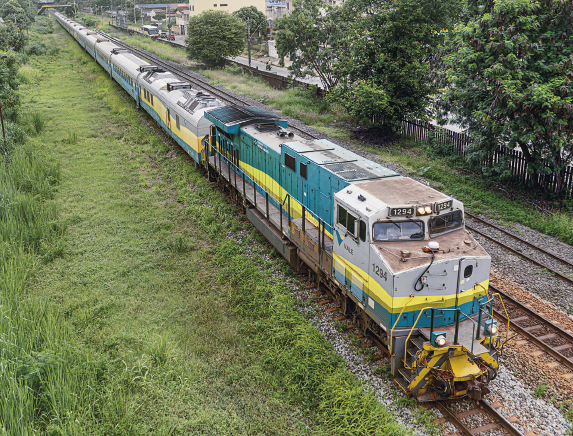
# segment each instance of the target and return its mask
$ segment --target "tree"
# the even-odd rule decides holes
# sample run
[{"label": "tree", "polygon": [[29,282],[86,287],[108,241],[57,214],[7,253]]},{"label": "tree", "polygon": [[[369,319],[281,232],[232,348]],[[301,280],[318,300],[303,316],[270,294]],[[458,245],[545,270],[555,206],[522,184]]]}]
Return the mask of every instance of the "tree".
[{"label": "tree", "polygon": [[6,22],[4,25],[0,26],[0,50],[2,50],[2,53],[10,50],[19,51],[23,49],[25,40],[18,34],[18,29],[14,24],[10,22]]},{"label": "tree", "polygon": [[278,51],[281,56],[288,56],[292,62],[292,70],[295,77],[304,77],[308,74],[318,74],[325,89],[331,89],[335,87],[340,79],[335,67],[344,47],[340,44],[348,24],[340,8],[335,8],[327,4],[323,4],[322,0],[296,0],[292,3],[295,8],[291,14],[278,20],[275,32],[275,37]]},{"label": "tree", "polygon": [[[489,0],[479,2],[471,1],[467,10],[468,23],[456,28],[451,41],[450,54],[446,59],[449,67],[448,78],[453,87],[444,95],[445,109],[453,112],[455,122],[468,127],[476,149],[476,157],[480,158],[494,150],[512,150],[517,146],[521,149],[528,164],[528,171],[534,174],[557,174],[557,192],[564,189],[564,170],[573,157],[573,137],[572,100],[573,52],[571,42],[571,32],[573,9],[571,2],[556,0]],[[509,169],[503,160],[495,168],[500,174]]]},{"label": "tree", "polygon": [[252,35],[256,32],[265,34],[268,25],[268,21],[266,15],[260,11],[254,6],[247,6],[241,8],[233,13],[233,15],[241,19],[246,24],[248,18],[250,22],[250,31]]},{"label": "tree", "polygon": [[186,39],[186,46],[187,54],[189,59],[203,62],[209,66],[223,66],[226,57],[233,57],[239,55],[243,50],[245,45],[246,25],[238,18],[226,12],[220,11],[213,11],[207,10],[196,16],[190,18],[188,25],[188,36]]},{"label": "tree", "polygon": [[435,87],[429,72],[439,47],[443,42],[440,30],[451,26],[461,9],[461,0],[381,0],[374,2],[370,0],[350,0],[344,4],[341,12],[345,20],[352,23],[337,44],[345,49],[337,51],[340,56],[335,69],[340,81],[331,94],[330,99],[338,102],[350,113],[362,121],[383,127],[389,134],[399,131],[403,118],[425,118],[430,96]]},{"label": "tree", "polygon": [[0,102],[2,103],[3,115],[7,120],[16,121],[18,117],[18,107],[20,103],[19,96],[17,92],[19,85],[17,78],[17,74],[19,65],[16,55],[9,51],[8,51],[5,58],[0,60]]}]

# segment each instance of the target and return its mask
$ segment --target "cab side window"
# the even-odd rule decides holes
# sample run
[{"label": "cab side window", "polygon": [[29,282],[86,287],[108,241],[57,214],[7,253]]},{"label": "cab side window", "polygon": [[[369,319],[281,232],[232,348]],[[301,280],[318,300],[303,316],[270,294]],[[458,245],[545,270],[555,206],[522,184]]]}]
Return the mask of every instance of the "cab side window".
[{"label": "cab side window", "polygon": [[356,225],[357,217],[348,212],[344,207],[338,205],[338,223],[345,227],[348,232],[355,236],[356,234]]}]

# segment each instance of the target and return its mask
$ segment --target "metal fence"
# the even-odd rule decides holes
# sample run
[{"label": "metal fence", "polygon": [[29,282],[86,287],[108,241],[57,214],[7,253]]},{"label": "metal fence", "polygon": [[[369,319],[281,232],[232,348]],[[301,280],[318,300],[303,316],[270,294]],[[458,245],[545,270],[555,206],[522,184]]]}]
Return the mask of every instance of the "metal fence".
[{"label": "metal fence", "polygon": [[[528,170],[528,163],[522,151],[516,150],[501,149],[488,152],[487,156],[478,163],[485,167],[491,167],[504,161],[508,173],[507,178],[512,182],[522,186],[540,186],[547,191],[560,191],[570,197],[573,193],[573,167],[567,166],[561,173],[554,173],[549,164],[544,164],[541,170],[536,173]],[[446,128],[434,125],[428,122],[412,121],[403,121],[401,133],[414,137],[419,140],[428,140],[432,136],[432,140],[443,146],[449,146],[454,151],[463,156],[467,155],[471,140],[470,136],[465,133],[455,132]]]}]

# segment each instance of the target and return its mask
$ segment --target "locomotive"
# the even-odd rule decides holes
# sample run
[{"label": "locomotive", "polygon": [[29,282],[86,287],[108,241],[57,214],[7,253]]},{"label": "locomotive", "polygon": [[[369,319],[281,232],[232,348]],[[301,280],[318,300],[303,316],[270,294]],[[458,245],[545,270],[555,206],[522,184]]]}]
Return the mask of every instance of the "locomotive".
[{"label": "locomotive", "polygon": [[406,394],[424,402],[468,396],[477,400],[489,392],[488,384],[497,374],[499,354],[503,347],[492,311],[492,298],[488,294],[491,258],[465,229],[463,204],[455,199],[362,157],[327,140],[297,138],[284,119],[255,107],[229,105],[179,79],[170,72],[151,64],[83,26],[55,12],[55,18],[129,94],[205,171],[208,177],[224,186],[244,207],[248,218],[297,272],[307,272],[336,299],[341,309],[356,327],[379,343],[390,358],[394,381]]}]

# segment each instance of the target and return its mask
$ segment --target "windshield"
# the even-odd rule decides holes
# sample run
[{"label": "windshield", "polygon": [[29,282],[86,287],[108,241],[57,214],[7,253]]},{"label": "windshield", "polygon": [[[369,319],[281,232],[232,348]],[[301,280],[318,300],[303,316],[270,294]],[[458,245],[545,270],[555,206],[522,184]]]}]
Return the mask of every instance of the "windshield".
[{"label": "windshield", "polygon": [[404,222],[378,222],[373,225],[373,235],[375,241],[385,241],[408,240],[420,240],[424,239],[424,225],[422,221],[406,221]]},{"label": "windshield", "polygon": [[156,34],[158,33],[158,29],[156,28],[148,28],[147,31],[149,34]]},{"label": "windshield", "polygon": [[442,233],[460,228],[463,226],[463,216],[461,211],[458,210],[453,212],[438,216],[429,220],[429,230],[430,236],[435,236]]}]

